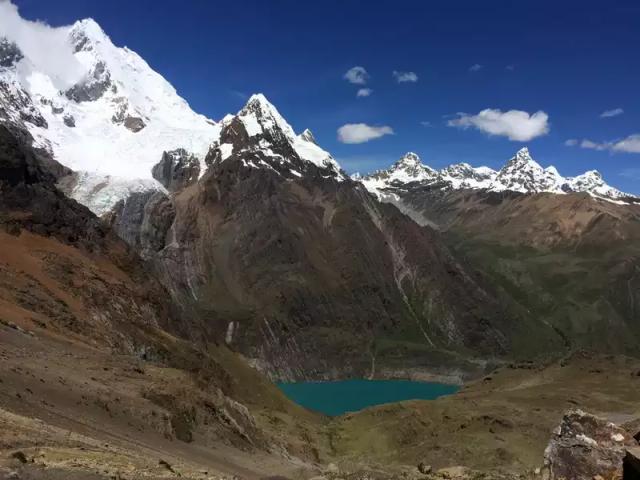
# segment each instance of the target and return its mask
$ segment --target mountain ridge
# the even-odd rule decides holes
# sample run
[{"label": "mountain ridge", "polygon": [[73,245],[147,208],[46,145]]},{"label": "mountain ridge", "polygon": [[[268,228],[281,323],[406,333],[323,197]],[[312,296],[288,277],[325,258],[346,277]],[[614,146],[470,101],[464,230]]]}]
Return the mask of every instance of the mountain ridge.
[{"label": "mountain ridge", "polygon": [[380,199],[389,194],[393,194],[395,189],[403,189],[408,184],[415,182],[424,185],[431,185],[437,188],[457,190],[461,189],[484,190],[496,192],[509,191],[528,194],[545,193],[561,194],[586,192],[594,197],[621,203],[632,203],[640,200],[633,195],[622,192],[607,184],[600,173],[593,169],[575,177],[563,177],[554,166],[544,168],[533,159],[527,147],[522,147],[499,171],[486,167],[473,167],[466,163],[453,164],[438,171],[422,163],[417,155],[411,151],[386,170],[379,170],[369,175],[363,176],[358,175],[352,178],[363,183],[368,190]]}]

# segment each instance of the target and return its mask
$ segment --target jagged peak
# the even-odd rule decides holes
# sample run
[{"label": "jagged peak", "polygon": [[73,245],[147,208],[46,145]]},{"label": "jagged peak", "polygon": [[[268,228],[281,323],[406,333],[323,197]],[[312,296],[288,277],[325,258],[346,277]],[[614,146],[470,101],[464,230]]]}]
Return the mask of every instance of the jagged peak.
[{"label": "jagged peak", "polygon": [[414,169],[420,166],[430,168],[422,165],[420,157],[416,153],[412,152],[408,152],[402,156],[398,161],[396,161],[392,168],[409,168]]},{"label": "jagged peak", "polygon": [[72,31],[82,32],[91,38],[100,39],[108,36],[104,31],[98,23],[92,18],[86,18],[81,20],[76,21],[71,27]]},{"label": "jagged peak", "polygon": [[266,113],[278,113],[276,107],[268,100],[264,94],[260,93],[256,93],[251,95],[242,110],[249,110],[258,111]]},{"label": "jagged peak", "polygon": [[[256,93],[251,96],[245,105],[237,115],[244,123],[250,136],[267,131],[273,132],[279,128],[291,141],[295,137],[295,133],[293,129],[279,112],[275,106],[261,93]],[[250,120],[251,117],[256,121]]]},{"label": "jagged peak", "polygon": [[544,170],[541,165],[536,162],[531,155],[528,147],[522,147],[505,165],[500,171],[502,173],[506,172],[511,173],[515,170],[525,169],[532,170]]}]

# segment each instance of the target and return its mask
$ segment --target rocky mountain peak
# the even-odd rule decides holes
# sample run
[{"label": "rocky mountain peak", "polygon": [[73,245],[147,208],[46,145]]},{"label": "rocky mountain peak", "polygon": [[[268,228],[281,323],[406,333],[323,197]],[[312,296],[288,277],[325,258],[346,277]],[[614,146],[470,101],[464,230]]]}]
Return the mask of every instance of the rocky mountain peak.
[{"label": "rocky mountain peak", "polygon": [[517,152],[498,173],[495,180],[494,188],[521,192],[524,193],[535,193],[553,191],[560,191],[562,185],[564,181],[555,168],[544,169],[533,159],[527,147],[524,147]]},{"label": "rocky mountain peak", "polygon": [[226,116],[223,120],[219,141],[215,142],[208,156],[208,161],[211,165],[234,157],[242,161],[244,165],[253,168],[268,168],[290,178],[303,176],[311,168],[311,164],[321,168],[333,178],[341,181],[346,178],[339,165],[328,152],[319,147],[313,135],[309,129],[304,130],[300,135],[296,135],[293,129],[276,108],[263,94],[258,93],[251,96],[245,106],[234,116]]},{"label": "rocky mountain peak", "polygon": [[394,165],[395,168],[406,168],[408,169],[415,168],[421,165],[421,161],[419,156],[413,152],[408,152],[398,160]]},{"label": "rocky mountain peak", "polygon": [[249,137],[268,137],[271,142],[280,142],[293,139],[295,134],[292,128],[279,112],[273,104],[269,102],[263,94],[258,93],[252,95],[244,107],[238,113],[237,118],[242,122]]},{"label": "rocky mountain peak", "polygon": [[92,50],[95,43],[107,42],[111,43],[109,38],[96,21],[91,18],[84,19],[74,23],[69,30],[69,37],[74,47],[76,52],[83,50],[88,51]]},{"label": "rocky mountain peak", "polygon": [[505,165],[500,171],[512,171],[515,169],[542,170],[543,169],[532,157],[527,147],[524,147],[519,150],[516,153]]}]

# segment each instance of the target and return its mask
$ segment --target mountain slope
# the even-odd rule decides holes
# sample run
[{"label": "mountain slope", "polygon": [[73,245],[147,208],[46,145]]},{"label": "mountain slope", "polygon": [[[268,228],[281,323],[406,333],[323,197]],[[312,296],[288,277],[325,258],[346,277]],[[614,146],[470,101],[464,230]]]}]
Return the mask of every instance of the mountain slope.
[{"label": "mountain slope", "polygon": [[[255,364],[276,379],[401,375],[411,369],[424,373],[450,372],[455,368],[477,372],[479,367],[466,362],[471,357],[494,358],[513,354],[534,355],[560,341],[554,331],[532,319],[451,254],[435,231],[419,226],[392,206],[376,202],[361,185],[348,179],[329,155],[316,146],[308,132],[296,137],[292,129],[263,96],[257,95],[235,116],[224,119],[219,143],[214,143],[205,161],[210,166],[204,176],[167,196],[160,194],[120,203],[112,219],[112,225],[154,264],[157,272],[191,319],[202,319],[200,327],[252,358]],[[545,342],[529,347],[519,341],[535,329]],[[318,156],[308,157],[311,145]]]},{"label": "mountain slope", "polygon": [[[640,283],[640,207],[632,197],[621,197],[617,191],[607,197],[611,190],[598,175],[588,172],[583,176],[562,180],[552,168],[544,169],[530,162],[526,155],[517,155],[500,171],[486,188],[458,188],[444,182],[395,184],[386,185],[375,190],[381,200],[392,203],[420,223],[433,226],[442,232],[449,246],[489,277],[493,285],[505,290],[534,316],[551,325],[562,337],[567,348],[585,348],[638,355]],[[568,184],[587,191],[579,193],[569,192]],[[498,180],[502,181],[498,188],[491,187]],[[556,186],[561,184],[563,193],[559,194]]]}]

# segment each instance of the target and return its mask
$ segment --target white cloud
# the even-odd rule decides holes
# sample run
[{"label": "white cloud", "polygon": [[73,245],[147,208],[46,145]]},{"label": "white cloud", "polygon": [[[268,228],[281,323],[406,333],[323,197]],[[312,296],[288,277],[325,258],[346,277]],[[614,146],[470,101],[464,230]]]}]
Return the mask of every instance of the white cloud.
[{"label": "white cloud", "polygon": [[362,123],[357,124],[346,124],[339,128],[337,132],[338,134],[338,140],[343,143],[352,144],[357,144],[366,142],[387,135],[395,133],[392,128],[388,126],[372,126]]},{"label": "white cloud", "polygon": [[482,69],[483,67],[483,65],[479,64],[475,63],[477,64],[473,64],[469,69],[470,72],[476,72]]},{"label": "white cloud", "polygon": [[369,88],[362,88],[358,90],[356,96],[359,97],[366,97],[370,96],[373,92],[373,90]]},{"label": "white cloud", "polygon": [[84,69],[78,60],[73,55],[73,50],[68,38],[69,27],[53,27],[38,21],[34,22],[21,18],[16,6],[9,1],[0,0],[0,35],[7,38],[18,46],[22,53],[47,74],[56,82],[56,88],[65,89],[78,82],[84,73]]},{"label": "white cloud", "polygon": [[565,146],[574,146],[578,145],[579,141],[576,139],[569,139],[564,142]]},{"label": "white cloud", "polygon": [[364,67],[358,66],[354,66],[345,73],[343,78],[353,84],[362,85],[366,84],[370,76]]},{"label": "white cloud", "polygon": [[530,114],[528,112],[517,110],[511,110],[504,112],[498,109],[484,109],[476,115],[471,115],[464,113],[458,113],[456,118],[452,119],[447,122],[448,126],[466,129],[472,127],[493,136],[504,136],[513,141],[528,141],[534,138],[547,134],[550,129],[547,112],[541,111]]},{"label": "white cloud", "polygon": [[432,125],[430,121],[421,121],[420,123],[422,126],[429,127]]},{"label": "white cloud", "polygon": [[512,65],[508,65],[504,68],[508,71],[513,71],[515,70],[515,66],[511,64]]},{"label": "white cloud", "polygon": [[579,142],[576,139],[575,143],[571,143],[565,142],[566,145],[571,146],[575,146],[579,145],[581,148],[602,151],[606,151],[628,153],[640,153],[640,133],[636,134],[632,134],[625,138],[612,141],[602,142],[595,142],[588,139],[584,139]]},{"label": "white cloud", "polygon": [[614,108],[616,109],[607,110],[603,112],[600,114],[600,118],[608,118],[618,116],[623,114],[624,110],[621,108]]},{"label": "white cloud", "polygon": [[398,83],[402,83],[409,82],[414,83],[418,81],[418,77],[416,73],[411,71],[405,72],[397,71],[393,71],[392,73]]},{"label": "white cloud", "polygon": [[611,150],[622,152],[631,153],[640,153],[640,134],[632,134],[625,138],[614,143]]},{"label": "white cloud", "polygon": [[608,146],[604,143],[600,144],[587,139],[583,139],[579,144],[581,148],[599,150],[607,150]]}]

